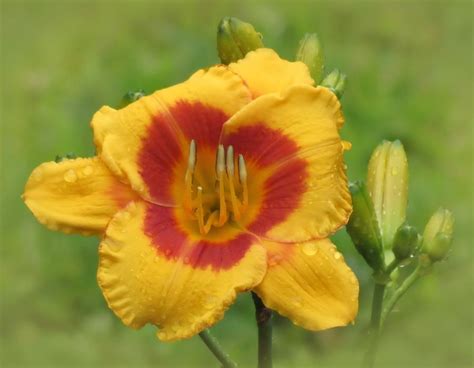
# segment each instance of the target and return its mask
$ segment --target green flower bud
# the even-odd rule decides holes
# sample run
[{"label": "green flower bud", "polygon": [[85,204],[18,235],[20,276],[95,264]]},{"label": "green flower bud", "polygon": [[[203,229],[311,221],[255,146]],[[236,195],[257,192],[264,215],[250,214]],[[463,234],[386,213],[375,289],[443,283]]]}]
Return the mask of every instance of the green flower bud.
[{"label": "green flower bud", "polygon": [[424,230],[422,250],[425,253],[430,257],[431,261],[436,262],[445,258],[451,248],[453,232],[454,218],[451,212],[447,209],[439,208],[433,215],[428,222]]},{"label": "green flower bud", "polygon": [[323,74],[324,68],[324,57],[322,47],[317,34],[313,33],[314,34],[306,34],[301,40],[296,55],[296,60],[301,61],[306,64],[316,84],[320,82]]},{"label": "green flower bud", "polygon": [[247,53],[249,52],[263,47],[262,35],[256,31],[252,25],[233,17],[224,17],[218,25],[217,40],[217,46],[218,54],[222,63],[226,65],[244,58]]},{"label": "green flower bud", "polygon": [[353,211],[346,228],[357,250],[363,257],[370,267],[376,271],[382,270],[384,267],[383,251],[379,228],[371,199],[363,182],[356,182],[349,185],[352,197]]},{"label": "green flower bud", "polygon": [[408,259],[415,253],[417,249],[419,244],[420,236],[417,230],[413,227],[407,224],[402,224],[398,229],[394,237],[393,246],[392,250],[396,258],[400,261]]},{"label": "green flower bud", "polygon": [[367,185],[368,191],[373,203],[378,222],[379,223],[382,237],[382,243],[385,249],[391,249],[396,230],[405,222],[408,191],[408,164],[406,155],[403,146],[399,140],[393,142],[384,141],[375,149],[370,159],[368,168]]},{"label": "green flower bud", "polygon": [[122,108],[130,104],[131,103],[136,101],[142,97],[145,96],[145,93],[143,89],[140,89],[136,91],[128,91],[123,97],[120,106]]},{"label": "green flower bud", "polygon": [[341,73],[338,69],[335,69],[329,74],[325,77],[321,83],[321,86],[323,86],[331,89],[336,95],[339,99],[341,98],[344,92],[347,78],[345,74]]}]

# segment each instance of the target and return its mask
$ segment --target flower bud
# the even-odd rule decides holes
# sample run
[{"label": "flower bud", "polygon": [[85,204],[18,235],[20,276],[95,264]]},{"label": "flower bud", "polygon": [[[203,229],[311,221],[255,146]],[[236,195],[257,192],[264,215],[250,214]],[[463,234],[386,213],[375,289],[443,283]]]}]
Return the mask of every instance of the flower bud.
[{"label": "flower bud", "polygon": [[322,47],[317,34],[313,33],[314,34],[306,34],[301,40],[296,55],[296,60],[301,61],[306,64],[316,84],[318,84],[321,80],[324,69],[324,57]]},{"label": "flower bud", "polygon": [[382,238],[382,243],[385,249],[391,249],[396,230],[405,222],[408,190],[408,164],[406,155],[403,146],[399,140],[393,142],[384,141],[375,149],[370,159],[368,168],[367,185],[368,191],[373,203],[378,222],[380,226]]},{"label": "flower bud", "polygon": [[423,240],[422,251],[430,257],[431,261],[436,262],[444,259],[451,248],[451,245],[453,233],[454,218],[451,212],[446,209],[441,208],[435,212],[426,225],[423,236]]},{"label": "flower bud", "polygon": [[371,199],[363,182],[356,182],[349,185],[352,197],[353,211],[346,228],[357,250],[363,257],[372,269],[376,271],[384,269],[383,252],[379,228]]},{"label": "flower bud", "polygon": [[415,228],[407,224],[402,224],[398,229],[396,233],[394,238],[392,250],[396,258],[400,261],[405,260],[411,257],[416,251],[418,247],[419,243],[420,236]]},{"label": "flower bud", "polygon": [[123,96],[122,101],[120,107],[122,108],[126,106],[131,103],[136,101],[142,97],[145,96],[145,93],[143,89],[140,89],[136,91],[129,91]]},{"label": "flower bud", "polygon": [[345,74],[341,73],[338,69],[335,69],[329,74],[325,77],[321,83],[321,86],[323,86],[331,89],[336,95],[339,99],[341,98],[344,92],[347,78]]},{"label": "flower bud", "polygon": [[256,31],[252,25],[233,17],[224,17],[218,25],[217,40],[217,48],[220,59],[223,64],[229,64],[243,58],[249,52],[263,47],[262,35]]}]

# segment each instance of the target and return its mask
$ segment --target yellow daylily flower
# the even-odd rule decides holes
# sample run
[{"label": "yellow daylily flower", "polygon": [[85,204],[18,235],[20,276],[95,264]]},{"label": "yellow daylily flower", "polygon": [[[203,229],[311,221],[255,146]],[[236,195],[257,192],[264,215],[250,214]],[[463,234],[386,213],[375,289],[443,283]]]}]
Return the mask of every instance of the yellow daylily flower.
[{"label": "yellow daylily flower", "polygon": [[344,119],[336,96],[326,88],[315,86],[304,63],[284,61],[271,49],[257,49],[239,62],[198,71],[186,81],[144,97],[120,110],[103,106],[91,120],[98,157],[45,163],[34,170],[26,186],[24,200],[38,220],[52,230],[101,234],[98,282],[110,307],[127,326],[139,328],[148,323],[159,326],[158,337],[167,341],[191,337],[220,320],[238,292],[252,290],[260,296],[266,305],[307,329],[318,330],[345,325],[354,320],[358,307],[358,281],[327,237],[346,223],[352,209],[342,154],[347,145],[338,134]]}]

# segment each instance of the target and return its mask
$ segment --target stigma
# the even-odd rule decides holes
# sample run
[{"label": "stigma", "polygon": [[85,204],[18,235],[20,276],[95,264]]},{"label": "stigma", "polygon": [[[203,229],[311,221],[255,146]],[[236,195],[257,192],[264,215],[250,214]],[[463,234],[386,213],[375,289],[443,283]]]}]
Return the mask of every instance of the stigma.
[{"label": "stigma", "polygon": [[230,221],[239,221],[248,204],[247,170],[244,157],[240,154],[236,157],[234,154],[233,146],[228,146],[226,150],[222,144],[217,147],[215,167],[215,185],[211,188],[206,188],[196,180],[195,175],[197,160],[197,148],[195,140],[191,140],[189,147],[188,164],[184,179],[185,185],[183,207],[188,216],[197,221],[201,235],[208,234],[212,227],[221,227]]}]

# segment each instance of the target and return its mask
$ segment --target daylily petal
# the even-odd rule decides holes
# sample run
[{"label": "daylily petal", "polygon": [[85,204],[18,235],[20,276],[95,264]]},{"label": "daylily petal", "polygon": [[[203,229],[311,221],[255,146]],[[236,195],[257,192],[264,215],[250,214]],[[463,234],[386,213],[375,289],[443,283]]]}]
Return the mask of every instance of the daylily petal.
[{"label": "daylily petal", "polygon": [[43,163],[33,171],[26,185],[23,197],[26,204],[40,222],[52,230],[60,230],[68,233],[73,232],[79,232],[87,235],[102,232],[114,214],[131,201],[137,198],[136,194],[127,186],[119,182],[99,158],[82,158],[63,161],[59,163],[53,162]]},{"label": "daylily petal", "polygon": [[106,106],[93,116],[92,124],[96,144],[101,157],[111,170],[123,180],[130,182],[131,186],[145,199],[161,205],[172,206],[176,204],[171,195],[171,187],[177,163],[186,162],[189,144],[193,138],[199,147],[211,147],[215,150],[222,125],[227,119],[251,100],[250,92],[239,76],[222,66],[216,66],[206,71],[200,70],[185,82],[156,92],[149,96],[143,97],[119,111]]},{"label": "daylily petal", "polygon": [[292,62],[281,59],[274,50],[262,48],[248,53],[245,58],[229,65],[230,69],[242,77],[251,91],[254,98],[268,93],[279,92],[293,85],[313,85],[314,82],[306,65],[302,62],[298,61]]},{"label": "daylily petal", "polygon": [[339,135],[337,125],[342,119],[339,102],[334,94],[322,87],[296,86],[287,90],[283,95],[271,94],[263,96],[249,104],[232,117],[224,126],[221,141],[225,146],[233,145],[235,152],[243,155],[248,164],[249,208],[241,223],[251,232],[269,239],[284,242],[298,242],[324,238],[331,234],[346,223],[351,212],[351,202],[343,158],[344,146]]},{"label": "daylily petal", "polygon": [[269,259],[269,264],[265,278],[259,286],[253,290],[262,298],[266,306],[289,318],[296,324],[308,329],[315,331],[346,325],[355,319],[358,308],[358,298],[359,286],[356,277],[344,261],[343,257],[335,248],[329,239],[325,239],[297,245],[265,242]]},{"label": "daylily petal", "polygon": [[[131,204],[115,216],[109,226],[100,248],[100,262],[98,274],[98,280],[109,306],[124,323],[133,328],[139,328],[148,323],[159,326],[158,338],[168,341],[190,337],[215,323],[223,317],[224,312],[234,300],[237,292],[247,290],[261,282],[266,270],[266,251],[261,245],[245,238],[236,241],[220,242],[204,241],[186,236],[186,232],[177,225],[173,213],[174,209],[158,206],[144,202]],[[239,243],[251,241],[241,253]],[[231,255],[234,250],[238,253],[237,257]]]}]

